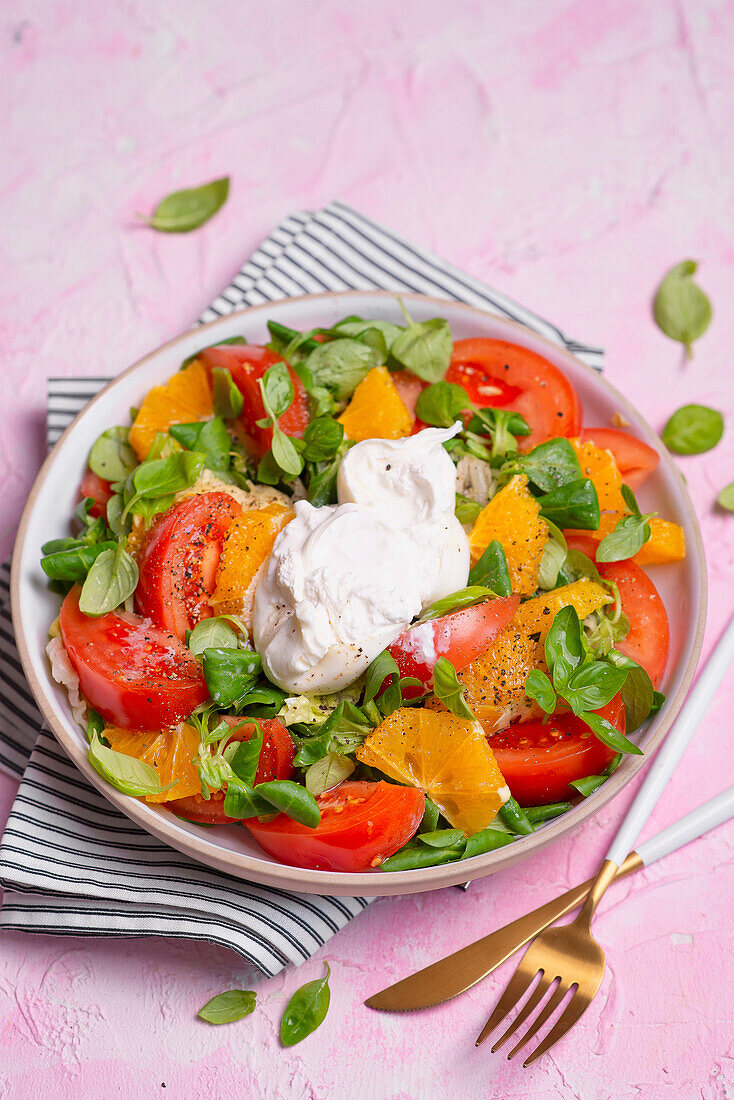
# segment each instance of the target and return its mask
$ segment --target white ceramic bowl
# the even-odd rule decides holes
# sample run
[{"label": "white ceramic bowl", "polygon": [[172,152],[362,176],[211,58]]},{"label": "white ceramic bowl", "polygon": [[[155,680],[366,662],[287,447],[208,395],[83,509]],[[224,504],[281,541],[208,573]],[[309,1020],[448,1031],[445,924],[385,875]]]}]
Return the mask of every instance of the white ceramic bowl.
[{"label": "white ceramic bowl", "polygon": [[522,859],[565,834],[580,829],[585,821],[620,792],[660,743],[683,702],[695,670],[701,646],[706,608],[705,558],[698,523],[682,478],[656,435],[633,406],[605,380],[565,351],[518,325],[465,305],[408,294],[402,295],[416,321],[439,315],[448,319],[455,339],[481,335],[521,344],[542,355],[564,371],[578,389],[587,425],[607,425],[615,411],[624,414],[633,432],[661,453],[661,463],[639,493],[643,511],[655,509],[684,527],[688,557],[680,564],[649,569],[664,601],[671,624],[670,658],[662,687],[669,699],[640,734],[646,756],[628,756],[604,786],[564,815],[509,846],[465,862],[390,874],[377,872],[350,874],[293,868],[274,861],[261,850],[241,826],[201,829],[149,804],[122,795],[105,783],[87,762],[85,735],[73,721],[64,690],[53,681],[45,653],[48,627],[58,613],[59,599],[49,592],[39,563],[41,546],[46,540],[66,534],[90,448],[102,429],[127,421],[130,407],[139,405],[147,390],[171,377],[184,358],[201,348],[240,333],[251,343],[267,343],[266,320],[273,319],[297,329],[328,325],[349,314],[403,321],[395,296],[384,292],[349,292],[290,299],[235,313],[176,338],[129,368],[107,386],[74,420],[47,458],[33,486],[22,517],[14,551],[12,577],[13,620],[22,663],[31,688],[48,725],[87,780],[139,826],[198,861],[244,879],[287,889],[339,895],[384,895],[425,891],[484,876]]}]

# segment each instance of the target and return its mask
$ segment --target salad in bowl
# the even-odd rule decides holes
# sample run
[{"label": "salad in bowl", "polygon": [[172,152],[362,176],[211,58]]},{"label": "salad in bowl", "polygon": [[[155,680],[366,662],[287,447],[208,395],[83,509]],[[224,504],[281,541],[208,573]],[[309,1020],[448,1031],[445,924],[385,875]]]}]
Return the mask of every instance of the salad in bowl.
[{"label": "salad in bowl", "polygon": [[347,873],[402,871],[452,863],[500,849],[562,814],[605,782],[626,754],[642,754],[633,735],[665,702],[658,689],[668,660],[669,630],[665,605],[644,566],[680,563],[686,552],[682,527],[638,507],[635,492],[658,465],[658,453],[623,426],[585,427],[577,391],[559,367],[523,344],[480,336],[455,340],[442,316],[415,323],[406,312],[404,325],[357,315],[302,332],[271,320],[268,345],[254,346],[236,335],[192,354],[169,379],[144,394],[126,423],[107,426],[91,447],[70,534],[56,531],[42,549],[42,569],[62,601],[46,647],[53,678],[66,688],[74,716],[86,733],[89,764],[116,790],[201,827],[244,827],[269,857],[293,867]]}]

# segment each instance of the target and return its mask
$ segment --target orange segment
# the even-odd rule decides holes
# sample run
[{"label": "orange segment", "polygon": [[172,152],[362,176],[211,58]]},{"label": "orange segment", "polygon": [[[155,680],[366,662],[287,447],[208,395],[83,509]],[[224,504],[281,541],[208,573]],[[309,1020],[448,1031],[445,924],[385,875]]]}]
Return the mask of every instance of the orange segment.
[{"label": "orange segment", "polygon": [[401,398],[386,367],[376,367],[371,370],[357,386],[347,407],[339,419],[344,427],[345,435],[350,440],[361,441],[371,438],[399,439],[410,435],[413,428],[413,418]]},{"label": "orange segment", "polygon": [[544,642],[549,628],[555,616],[563,607],[570,606],[575,608],[581,620],[612,601],[608,591],[598,583],[588,578],[583,578],[577,581],[545,593],[520,605],[512,621],[511,625],[521,632],[530,635],[539,635],[540,642]]},{"label": "orange segment", "polygon": [[615,459],[611,451],[599,448],[590,442],[582,442],[578,439],[571,439],[570,441],[578,457],[583,476],[591,480],[597,492],[600,510],[609,509],[623,511],[627,511],[627,507],[621,492],[621,487],[623,480]]},{"label": "orange segment", "polygon": [[510,794],[480,724],[459,718],[448,712],[406,707],[396,710],[379,725],[356,752],[359,759],[401,783],[421,789],[435,802],[452,826],[471,834],[488,826]]},{"label": "orange segment", "polygon": [[200,793],[201,789],[199,775],[191,760],[199,749],[200,735],[192,725],[183,724],[174,728],[159,732],[142,732],[113,727],[106,728],[103,733],[115,751],[138,759],[152,766],[158,773],[162,787],[175,781],[175,786],[159,794],[146,796],[146,802],[160,803]]},{"label": "orange segment", "polygon": [[542,553],[549,536],[548,527],[540,517],[540,506],[529,490],[526,475],[517,475],[493,497],[478,516],[469,538],[472,563],[476,562],[491,541],[496,539],[502,544],[507,560],[513,592],[527,597],[536,591]]},{"label": "orange segment", "polygon": [[276,536],[294,515],[293,510],[278,503],[273,503],[264,508],[247,511],[231,522],[226,535],[216,574],[212,604],[215,614],[233,614],[242,616],[249,628],[255,589],[260,572],[272,549]]},{"label": "orange segment", "polygon": [[210,418],[213,414],[213,403],[211,387],[206,369],[197,359],[190,366],[176,373],[165,385],[153,387],[145,397],[130,431],[129,441],[140,461],[145,459],[158,431],[165,432],[172,424],[193,422]]},{"label": "orange segment", "polygon": [[[632,558],[631,560],[640,565],[673,563],[685,559],[685,538],[683,529],[675,523],[653,516],[649,521],[651,532],[650,538]],[[592,534],[595,539],[602,539],[616,528],[617,524],[627,513],[607,511],[602,513],[599,529],[595,532],[567,531],[567,535],[579,534],[586,535]]]}]

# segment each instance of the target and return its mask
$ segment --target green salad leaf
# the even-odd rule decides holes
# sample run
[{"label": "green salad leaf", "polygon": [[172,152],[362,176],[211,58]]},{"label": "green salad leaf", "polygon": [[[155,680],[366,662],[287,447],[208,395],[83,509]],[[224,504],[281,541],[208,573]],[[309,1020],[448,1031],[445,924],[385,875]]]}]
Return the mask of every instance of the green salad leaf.
[{"label": "green salad leaf", "polygon": [[187,233],[206,223],[223,205],[228,197],[230,180],[228,176],[194,188],[173,192],[160,201],[151,217],[137,215],[139,219],[155,230],[171,233]]},{"label": "green salad leaf", "polygon": [[657,290],[653,304],[653,315],[658,326],[665,335],[683,344],[688,356],[692,356],[692,343],[706,332],[712,318],[712,307],[707,295],[694,281],[693,277],[697,270],[697,263],[692,260],[684,260],[669,270]]},{"label": "green salad leaf", "polygon": [[251,1014],[256,1006],[256,992],[238,989],[232,989],[217,995],[209,1000],[198,1012],[199,1017],[210,1024],[219,1025],[237,1021]]}]

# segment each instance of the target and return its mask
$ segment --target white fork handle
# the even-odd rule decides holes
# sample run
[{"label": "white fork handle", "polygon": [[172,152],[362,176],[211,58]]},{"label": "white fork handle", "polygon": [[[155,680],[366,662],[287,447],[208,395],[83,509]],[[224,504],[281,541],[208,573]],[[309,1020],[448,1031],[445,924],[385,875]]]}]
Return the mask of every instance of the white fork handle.
[{"label": "white fork handle", "polygon": [[734,656],[734,616],[725,631],[687,698],[673,726],[649,767],[646,778],[607,853],[606,859],[620,866],[630,851],[634,849],[640,833],[686,748],[704,716],[715,693]]},{"label": "white fork handle", "polygon": [[635,850],[646,866],[680,848],[734,817],[734,786],[732,786],[638,846]]}]

